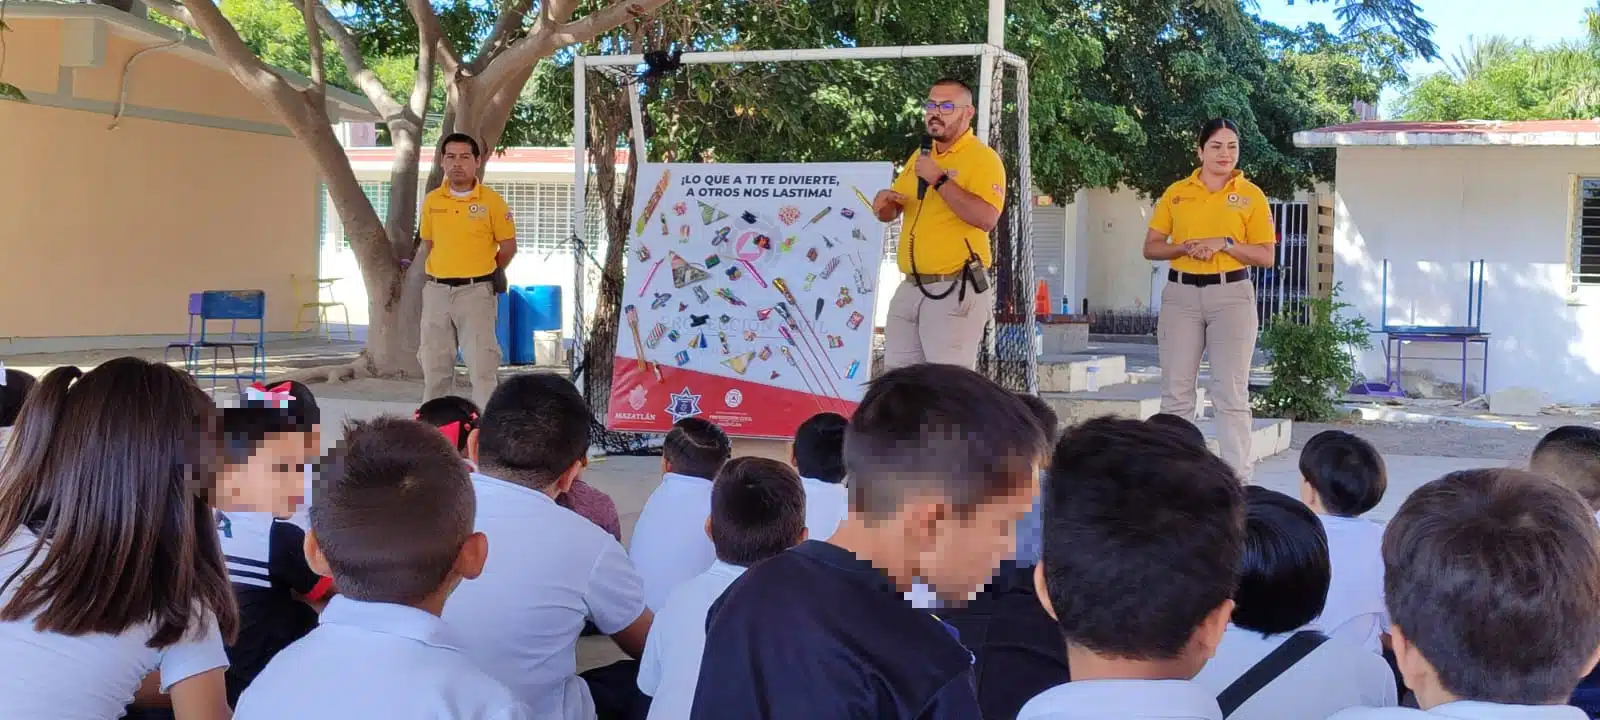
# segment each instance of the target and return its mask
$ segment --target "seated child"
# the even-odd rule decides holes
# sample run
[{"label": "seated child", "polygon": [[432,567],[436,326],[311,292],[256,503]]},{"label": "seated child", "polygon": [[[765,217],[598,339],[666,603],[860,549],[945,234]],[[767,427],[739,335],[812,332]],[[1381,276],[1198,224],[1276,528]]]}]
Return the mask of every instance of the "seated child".
[{"label": "seated child", "polygon": [[1191,681],[1216,651],[1232,613],[1244,541],[1244,493],[1232,469],[1219,458],[1170,431],[1135,420],[1097,418],[1068,430],[1056,448],[1044,497],[1044,555],[1035,572],[1036,588],[1046,611],[1056,618],[1065,642],[1073,679],[1035,696],[1019,711],[1018,720],[1057,719],[1107,720],[1155,717],[1221,719],[1217,700],[1210,690]]},{"label": "seated child", "polygon": [[0,716],[11,718],[120,718],[147,678],[159,674],[143,701],[171,705],[178,720],[218,720],[229,715],[223,674],[228,664],[222,641],[237,632],[238,616],[220,553],[210,502],[216,491],[210,456],[217,445],[214,404],[186,373],[166,365],[129,357],[109,360],[85,374],[74,367],[57,367],[40,380],[17,424],[0,496],[0,679]]},{"label": "seated child", "polygon": [[1506,468],[1454,472],[1413,491],[1387,526],[1383,544],[1386,598],[1393,623],[1390,633],[1399,668],[1420,709],[1350,709],[1333,716],[1337,720],[1377,720],[1385,718],[1515,718],[1519,720],[1583,720],[1587,713],[1565,704],[1580,679],[1595,667],[1600,645],[1600,534],[1591,511],[1577,493],[1531,473]]},{"label": "seated child", "polygon": [[469,474],[455,449],[434,429],[412,420],[384,418],[349,424],[323,475],[323,495],[310,510],[312,527],[304,543],[312,567],[333,578],[341,593],[329,601],[319,626],[274,657],[240,698],[236,719],[300,717],[425,718],[533,718],[506,687],[473,664],[440,617],[448,597],[462,581],[479,576],[489,548],[485,535],[473,531],[475,500]]},{"label": "seated child", "polygon": [[[470,400],[457,396],[446,396],[427,401],[417,410],[416,419],[440,429],[456,446],[464,457],[469,457],[469,445],[480,423],[480,410]],[[556,498],[557,504],[575,512],[604,529],[616,539],[621,540],[620,518],[613,500],[605,493],[579,479],[574,481],[571,489]]]},{"label": "seated child", "polygon": [[570,380],[548,373],[526,373],[507,378],[498,385],[484,410],[471,458],[481,470],[472,477],[477,500],[476,527],[508,552],[496,552],[476,581],[464,585],[453,597],[443,616],[463,647],[480,666],[498,676],[542,720],[606,720],[627,714],[638,697],[636,660],[624,660],[578,674],[577,643],[588,622],[631,658],[641,657],[654,615],[644,605],[641,582],[620,543],[595,524],[554,503],[587,468],[592,418],[587,404]]},{"label": "seated child", "polygon": [[1530,459],[1530,470],[1545,476],[1579,493],[1600,516],[1600,427],[1570,425],[1556,428],[1544,436],[1536,446]]},{"label": "seated child", "polygon": [[0,461],[3,461],[9,435],[26,398],[36,381],[32,375],[16,369],[7,369],[0,373]]},{"label": "seated child", "polygon": [[305,437],[311,425],[303,415],[275,407],[249,406],[222,411],[223,465],[219,478],[215,515],[219,539],[240,611],[241,627],[237,638],[227,646],[230,666],[226,675],[230,706],[273,656],[316,626],[317,618],[313,605],[321,605],[332,592],[332,581],[311,570],[304,551],[304,530],[286,520],[305,502],[302,467],[317,458]]},{"label": "seated child", "polygon": [[814,415],[800,425],[793,440],[792,461],[802,480],[806,496],[805,510],[808,535],[811,539],[828,540],[848,511],[847,491],[844,485],[843,440],[848,420],[837,413],[825,412]]},{"label": "seated child", "polygon": [[714,482],[711,514],[705,529],[717,551],[717,559],[708,570],[675,589],[652,624],[637,680],[640,691],[650,698],[649,719],[675,719],[689,717],[705,644],[707,614],[712,603],[750,566],[767,559],[805,540],[807,496],[799,476],[789,466],[765,458],[739,457],[725,464]]},{"label": "seated child", "polygon": [[1321,613],[1331,578],[1328,541],[1315,514],[1297,499],[1257,486],[1245,487],[1247,510],[1243,568],[1231,621],[1214,656],[1193,680],[1218,696],[1224,715],[1232,720],[1282,720],[1286,718],[1323,718],[1349,707],[1389,707],[1398,704],[1396,680],[1386,660],[1357,643],[1302,629]]},{"label": "seated child", "polygon": [[704,419],[692,417],[677,421],[664,440],[662,467],[664,475],[662,483],[650,495],[635,525],[629,546],[629,555],[643,582],[646,604],[653,612],[663,606],[668,595],[678,586],[707,569],[715,559],[715,550],[702,529],[710,512],[712,480],[731,455],[731,442],[720,427]]},{"label": "seated child", "polygon": [[1165,413],[1157,413],[1147,419],[1146,423],[1175,432],[1181,437],[1202,447],[1207,447],[1203,433],[1191,420],[1175,414]]},{"label": "seated child", "polygon": [[1359,516],[1372,510],[1383,498],[1387,485],[1384,460],[1371,444],[1345,431],[1327,430],[1312,437],[1303,448],[1299,460],[1301,501],[1317,514],[1327,536],[1332,568],[1332,578],[1323,612],[1311,625],[1325,634],[1354,642],[1377,654],[1382,654],[1382,635],[1390,623],[1384,605],[1381,545],[1384,526]]},{"label": "seated child", "polygon": [[[267,386],[257,382],[247,388],[239,406],[270,408],[289,411],[299,417],[307,427],[302,436],[312,456],[321,456],[320,408],[310,388],[298,381],[287,381]],[[304,530],[309,528],[308,508],[313,504],[316,494],[317,462],[310,462],[303,467],[304,491],[301,501],[289,521]]]},{"label": "seated child", "polygon": [[1028,510],[1037,491],[1037,464],[1046,442],[1036,420],[1012,393],[973,371],[947,364],[919,364],[891,370],[872,382],[846,429],[845,463],[850,481],[850,512],[828,542],[809,541],[749,568],[712,606],[691,718],[706,720],[729,718],[883,718],[978,718],[980,712],[973,684],[972,657],[951,628],[927,612],[910,607],[902,595],[920,578],[947,603],[965,603],[991,578],[1000,560],[1012,552],[1012,528]]}]

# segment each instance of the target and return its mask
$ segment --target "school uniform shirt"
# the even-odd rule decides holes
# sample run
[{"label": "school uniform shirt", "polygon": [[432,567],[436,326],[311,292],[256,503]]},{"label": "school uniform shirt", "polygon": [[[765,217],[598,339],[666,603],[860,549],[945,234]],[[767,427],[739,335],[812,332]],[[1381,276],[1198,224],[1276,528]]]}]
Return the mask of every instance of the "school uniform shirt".
[{"label": "school uniform shirt", "polygon": [[1035,696],[1070,679],[1070,669],[1059,625],[1043,608],[1035,592],[1032,566],[1015,567],[1003,562],[1001,572],[967,604],[939,612],[939,617],[957,630],[959,639],[975,656],[974,672],[978,690],[978,698],[984,718],[1014,719],[1022,707]]},{"label": "school uniform shirt", "polygon": [[972,654],[956,639],[954,630],[932,615],[909,607],[888,577],[847,550],[821,541],[809,541],[749,568],[711,607],[700,675],[690,716],[695,720],[723,720],[727,718],[869,720],[974,720],[980,717],[972,671]]},{"label": "school uniform shirt", "polygon": [[1367,519],[1325,515],[1318,515],[1328,538],[1332,575],[1323,613],[1308,626],[1332,637],[1344,639],[1357,644],[1376,654],[1382,654],[1381,637],[1390,625],[1384,594],[1384,572],[1381,548],[1384,526]]},{"label": "school uniform shirt", "polygon": [[637,681],[640,691],[652,698],[648,720],[679,720],[689,717],[694,698],[706,637],[706,621],[710,607],[747,568],[717,560],[703,573],[680,586],[669,597],[661,612],[655,616],[641,660]]},{"label": "school uniform shirt", "polygon": [[381,718],[396,720],[450,718],[454,720],[530,720],[536,717],[511,691],[472,662],[443,620],[421,609],[397,604],[363,602],[340,596],[331,599],[316,629],[277,655],[242,696],[234,713],[235,720],[298,718]]},{"label": "school uniform shirt", "polygon": [[714,548],[704,528],[710,513],[712,480],[675,473],[666,473],[661,484],[650,495],[634,527],[629,548],[629,555],[643,582],[645,603],[654,611],[659,611],[672,591],[683,583],[705,571],[716,558]]},{"label": "school uniform shirt", "polygon": [[1136,720],[1140,719],[1181,720],[1223,720],[1214,695],[1211,691],[1193,682],[1181,680],[1083,680],[1058,685],[1036,696],[1021,708],[1016,720]]},{"label": "school uniform shirt", "polygon": [[1458,701],[1436,706],[1426,711],[1409,708],[1353,708],[1334,715],[1329,720],[1587,720],[1587,715],[1580,709],[1565,705],[1514,705],[1472,701]]},{"label": "school uniform shirt", "polygon": [[477,501],[476,529],[489,537],[488,559],[480,577],[461,583],[445,605],[443,617],[465,650],[477,664],[500,678],[541,720],[594,720],[595,708],[587,683],[577,676],[576,642],[590,619],[602,634],[613,635],[634,623],[645,609],[640,580],[619,543],[595,524],[558,504],[544,493],[480,474],[472,475]]},{"label": "school uniform shirt", "polygon": [[312,601],[324,599],[332,588],[332,579],[320,576],[310,568],[303,550],[305,533],[297,526],[262,512],[228,512],[213,510],[229,576],[240,610],[240,630],[234,643],[227,648],[230,665],[227,676],[229,702],[235,701],[273,656],[316,626],[317,614],[310,606],[295,597],[295,592]]},{"label": "school uniform shirt", "polygon": [[[118,635],[100,634],[69,636],[35,630],[35,614],[14,621],[0,622],[0,697],[0,718],[49,718],[53,720],[99,720],[121,717],[147,675],[159,670],[163,694],[179,682],[211,670],[228,667],[228,660],[214,619],[208,612],[193,630],[176,643],[160,649],[146,646],[156,628],[150,624],[135,626]],[[28,529],[20,529],[0,547],[0,580],[21,569],[37,539]],[[17,582],[0,594],[0,605],[11,601]],[[48,548],[43,548],[33,568]]]},{"label": "school uniform shirt", "polygon": [[[1284,720],[1288,718],[1323,718],[1350,707],[1391,707],[1397,705],[1398,697],[1393,671],[1384,659],[1357,644],[1341,638],[1330,638],[1252,696],[1231,714],[1229,720]],[[1229,625],[1214,656],[1192,681],[1218,696],[1241,676],[1293,635],[1286,633],[1263,637],[1261,633]]]},{"label": "school uniform shirt", "polygon": [[848,513],[848,491],[842,483],[836,483],[810,478],[802,478],[806,499],[806,524],[809,539],[825,541],[833,535]]}]

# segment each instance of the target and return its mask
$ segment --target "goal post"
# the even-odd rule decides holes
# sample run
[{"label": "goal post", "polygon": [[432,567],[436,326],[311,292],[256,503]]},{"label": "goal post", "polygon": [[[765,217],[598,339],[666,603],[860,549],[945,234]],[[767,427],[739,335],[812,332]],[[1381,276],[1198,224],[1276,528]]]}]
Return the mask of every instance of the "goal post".
[{"label": "goal post", "polygon": [[[1014,391],[1037,392],[1037,360],[1034,349],[1035,326],[1031,231],[1032,181],[1028,118],[1028,66],[1025,60],[999,46],[993,7],[1003,3],[991,2],[990,42],[975,44],[827,48],[683,53],[677,60],[682,66],[767,63],[847,61],[883,61],[936,58],[978,58],[980,63],[974,132],[1007,160],[1007,207],[992,235],[995,279],[995,316],[986,333],[978,364],[979,371]],[[575,371],[585,366],[584,347],[588,326],[589,282],[585,253],[579,251],[588,204],[588,70],[632,70],[647,62],[642,54],[579,56],[574,58],[573,91],[574,113],[573,197],[571,224],[573,238],[574,288],[571,306],[575,337],[571,345],[570,367]],[[642,155],[645,147],[639,93],[629,92],[633,143]],[[1015,123],[994,122],[1006,116],[1006,107],[1014,109]],[[588,398],[596,411],[608,398]],[[1014,88],[1009,99],[1004,91],[1009,74]]]}]

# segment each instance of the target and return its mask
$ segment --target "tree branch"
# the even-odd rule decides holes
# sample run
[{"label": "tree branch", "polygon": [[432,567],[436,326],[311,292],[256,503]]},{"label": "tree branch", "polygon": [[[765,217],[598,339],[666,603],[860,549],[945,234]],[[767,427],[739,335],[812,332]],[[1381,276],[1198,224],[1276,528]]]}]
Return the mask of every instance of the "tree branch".
[{"label": "tree branch", "polygon": [[[171,0],[145,0],[146,6],[168,17],[186,24],[198,31],[205,37],[214,53],[225,62],[236,79],[249,90],[264,96],[272,96],[293,91],[288,82],[250,50],[231,23],[223,16],[212,0],[189,0],[181,5]],[[285,102],[282,109],[287,111],[291,104]]]},{"label": "tree branch", "polygon": [[[484,67],[510,45],[512,34],[520,29],[532,4],[532,0],[516,0],[513,4],[502,11],[494,26],[478,49],[475,57],[466,69],[467,74],[474,75],[481,73]],[[542,6],[541,16],[544,10]]]},{"label": "tree branch", "polygon": [[552,0],[531,33],[518,40],[491,61],[478,77],[483,92],[493,93],[515,76],[520,68],[524,70],[561,47],[591,40],[600,34],[635,19],[643,18],[665,4],[667,0],[621,0],[571,22],[566,21],[576,7],[572,0]]},{"label": "tree branch", "polygon": [[307,88],[306,93],[312,100],[325,107],[326,103],[326,68],[322,38],[319,29],[315,10],[321,6],[320,0],[301,0],[301,11],[308,41],[311,85]]},{"label": "tree branch", "polygon": [[436,60],[447,76],[456,74],[461,68],[460,58],[445,32],[439,19],[428,0],[406,0],[406,4],[418,27],[419,39],[419,46],[431,46],[436,48],[439,56]]},{"label": "tree branch", "polygon": [[347,28],[331,14],[321,0],[310,0],[313,4],[317,24],[326,35],[333,40],[352,80],[369,100],[380,115],[386,120],[399,116],[403,109],[373,71],[368,67],[356,41]]}]

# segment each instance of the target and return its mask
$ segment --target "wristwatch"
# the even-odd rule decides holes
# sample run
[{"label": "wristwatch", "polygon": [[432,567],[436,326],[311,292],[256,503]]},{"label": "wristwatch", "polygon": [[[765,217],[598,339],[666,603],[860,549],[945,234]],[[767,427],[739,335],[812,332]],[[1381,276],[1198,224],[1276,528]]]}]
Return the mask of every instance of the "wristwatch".
[{"label": "wristwatch", "polygon": [[1236,244],[1234,239],[1230,237],[1224,237],[1225,244],[1225,248],[1233,247]]},{"label": "wristwatch", "polygon": [[935,191],[937,191],[941,189],[943,185],[947,183],[949,179],[948,173],[942,174],[937,181],[932,186]]}]

